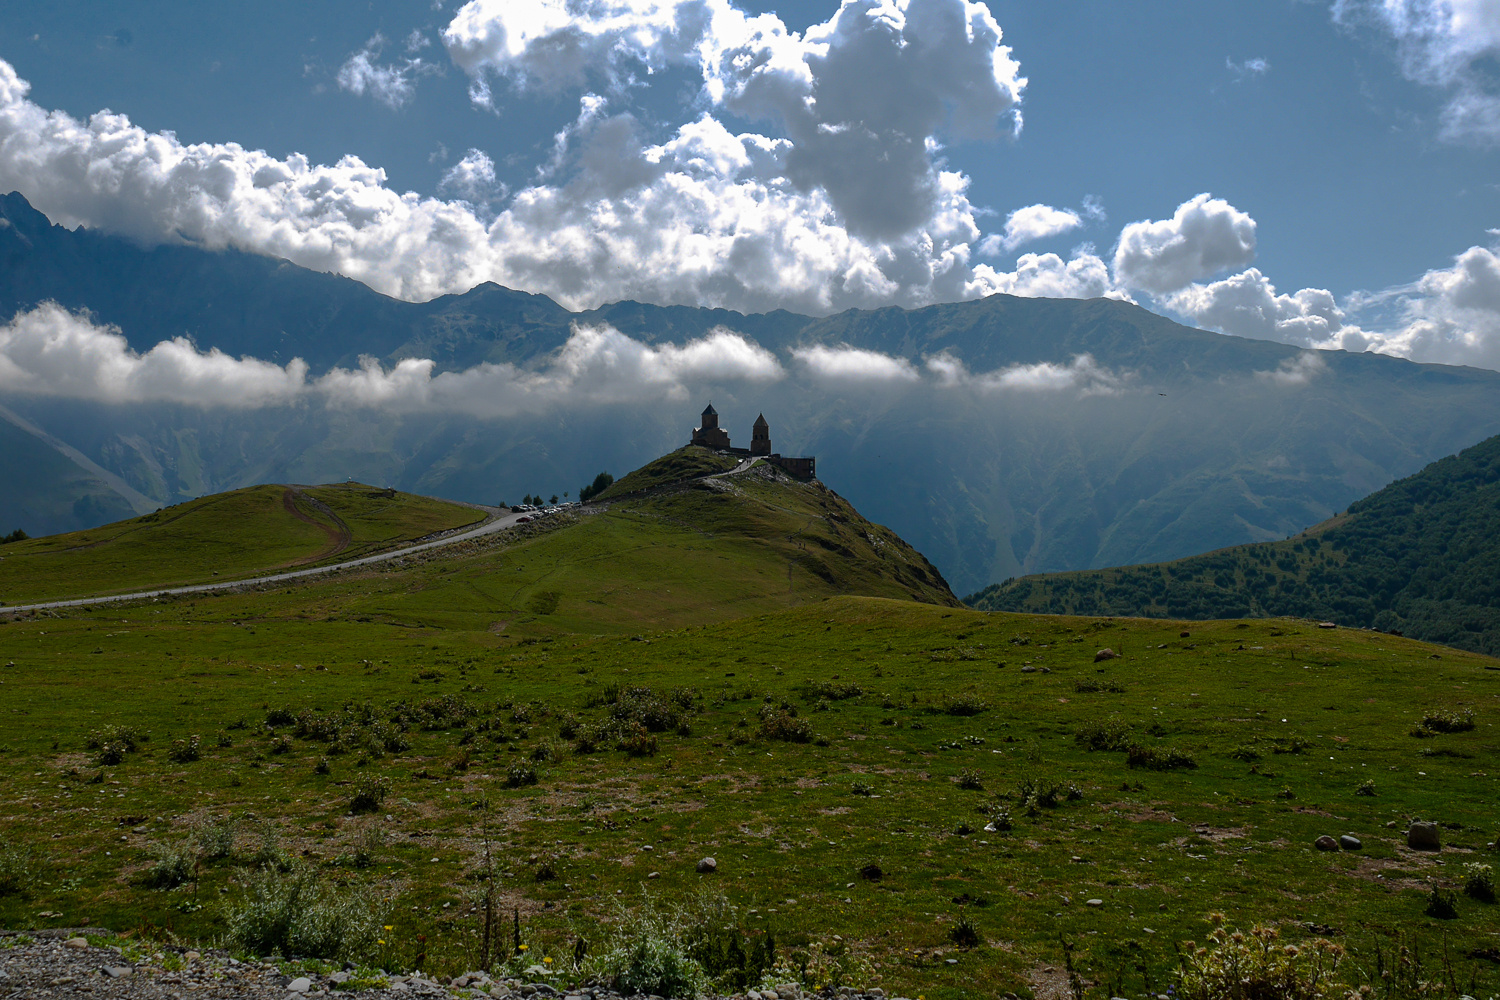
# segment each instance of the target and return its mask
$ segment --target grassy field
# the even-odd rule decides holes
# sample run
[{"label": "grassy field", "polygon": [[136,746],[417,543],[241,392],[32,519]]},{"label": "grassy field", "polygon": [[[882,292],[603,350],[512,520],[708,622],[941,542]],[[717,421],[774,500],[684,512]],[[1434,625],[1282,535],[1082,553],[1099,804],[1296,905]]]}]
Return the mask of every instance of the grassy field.
[{"label": "grassy field", "polygon": [[0,552],[0,603],[13,604],[207,582],[362,556],[437,531],[483,521],[482,511],[433,499],[352,483],[312,487],[258,486],[207,497],[94,529],[7,544]]},{"label": "grassy field", "polygon": [[[711,922],[752,946],[773,936],[779,960],[816,981],[848,981],[930,1000],[1064,987],[1068,959],[1096,997],[1165,993],[1182,940],[1205,941],[1211,912],[1233,927],[1278,924],[1285,944],[1328,937],[1348,950],[1339,977],[1369,983],[1381,962],[1482,997],[1500,992],[1496,908],[1458,892],[1452,921],[1425,916],[1431,889],[1461,890],[1467,863],[1494,863],[1500,661],[1386,635],[1284,619],[1191,623],[997,614],[874,596],[831,596],[839,587],[901,590],[912,561],[878,572],[874,555],[894,545],[813,488],[739,477],[731,486],[649,498],[401,566],[289,588],[12,619],[0,625],[0,840],[0,925],[16,928],[94,924],[204,940],[223,935],[259,864],[280,858],[378,895],[384,912],[372,963],[458,972],[477,961],[488,844],[507,946],[515,909],[528,958],[568,968],[581,938],[599,955],[627,912],[722,905]],[[1414,816],[1441,822],[1442,853],[1407,851],[1403,831]],[[167,890],[146,883],[169,851],[190,851],[189,878]],[[1351,832],[1361,851],[1318,852],[1313,840]],[[798,555],[866,575],[827,582]],[[789,522],[849,550],[787,538]],[[372,812],[351,811],[361,790],[381,800]],[[1003,810],[1011,829],[982,829]]]},{"label": "grassy field", "polygon": [[609,500],[646,490],[695,478],[728,471],[738,465],[738,459],[718,453],[708,448],[690,445],[664,456],[621,478],[599,494],[596,500]]}]

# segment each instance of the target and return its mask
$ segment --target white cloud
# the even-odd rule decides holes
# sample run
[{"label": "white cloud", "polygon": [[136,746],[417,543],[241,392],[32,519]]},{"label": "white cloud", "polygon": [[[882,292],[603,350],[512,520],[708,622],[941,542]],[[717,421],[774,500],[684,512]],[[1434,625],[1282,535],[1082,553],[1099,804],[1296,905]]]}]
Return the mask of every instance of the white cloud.
[{"label": "white cloud", "polygon": [[1322,355],[1315,351],[1305,351],[1293,357],[1283,360],[1274,371],[1260,371],[1255,373],[1257,378],[1280,385],[1293,386],[1305,385],[1327,371],[1327,365]]},{"label": "white cloud", "polygon": [[770,352],[723,328],[684,345],[647,345],[606,326],[576,328],[560,351],[533,370],[506,364],[486,364],[462,371],[433,374],[434,361],[406,358],[387,370],[374,358],[363,358],[358,370],[335,369],[316,379],[308,379],[308,366],[298,358],[283,366],[250,358],[232,358],[216,350],[201,352],[185,339],[165,340],[143,354],[133,351],[119,331],[49,303],[19,314],[0,328],[0,391],[110,403],[173,403],[207,407],[246,408],[318,403],[337,408],[375,408],[397,412],[454,412],[489,418],[541,412],[553,407],[688,399],[689,387],[775,382],[785,377],[785,370]]},{"label": "white cloud", "polygon": [[1234,75],[1236,82],[1265,75],[1269,72],[1271,67],[1269,61],[1262,57],[1252,57],[1238,63],[1226,56],[1226,67]]},{"label": "white cloud", "polygon": [[1114,256],[1115,279],[1120,285],[1160,295],[1169,294],[1222,271],[1245,267],[1254,259],[1256,242],[1256,221],[1222,199],[1215,199],[1205,192],[1182,204],[1169,220],[1133,222],[1123,227]]},{"label": "white cloud", "polygon": [[835,380],[873,382],[915,382],[921,377],[909,361],[874,351],[843,346],[831,347],[823,345],[792,349],[792,354],[816,377]]},{"label": "white cloud", "polygon": [[1397,322],[1393,328],[1384,331],[1356,330],[1345,335],[1339,345],[1355,350],[1369,349],[1422,361],[1500,369],[1500,253],[1495,249],[1475,246],[1456,257],[1453,267],[1431,270],[1410,287],[1392,290],[1372,299],[1377,304],[1394,303]]},{"label": "white cloud", "polygon": [[1115,392],[1123,381],[1120,376],[1101,367],[1090,354],[1078,354],[1066,365],[1047,362],[1032,364],[1019,364],[977,375],[970,373],[962,361],[950,352],[945,351],[926,360],[926,366],[938,379],[941,385],[951,388],[959,387],[972,389],[982,393],[1069,391],[1076,390],[1087,396]]},{"label": "white cloud", "polygon": [[1344,325],[1344,314],[1329,291],[1318,289],[1302,289],[1291,295],[1277,293],[1273,284],[1255,267],[1207,285],[1193,284],[1167,297],[1164,304],[1205,328],[1238,336],[1277,341],[1311,347],[1329,344]]},{"label": "white cloud", "polygon": [[1442,135],[1448,139],[1492,144],[1500,143],[1500,99],[1492,62],[1500,55],[1500,0],[1334,0],[1334,17],[1344,23],[1372,23],[1396,40],[1403,72],[1410,80],[1448,92],[1442,118]]},{"label": "white cloud", "polygon": [[444,173],[438,187],[439,191],[454,195],[474,204],[487,202],[493,199],[504,198],[507,192],[506,186],[498,181],[493,161],[485,152],[470,148],[462,160]]},{"label": "white cloud", "polygon": [[1095,254],[1084,249],[1066,261],[1054,253],[1040,254],[1029,253],[1018,257],[1014,272],[998,272],[986,265],[977,265],[969,293],[983,295],[1002,293],[1028,297],[1069,298],[1128,297],[1114,287],[1107,265]]},{"label": "white cloud", "polygon": [[297,358],[283,367],[252,359],[235,359],[219,351],[200,352],[184,337],[161,342],[144,354],[134,352],[116,327],[95,325],[86,315],[74,314],[53,303],[45,303],[0,326],[0,390],[22,394],[94,400],[113,403],[169,402],[205,406],[256,407],[293,401],[305,390],[307,365]]},{"label": "white cloud", "polygon": [[[410,101],[415,93],[414,77],[435,68],[418,58],[408,58],[400,63],[382,64],[377,61],[386,43],[385,38],[378,32],[358,51],[352,54],[340,68],[336,77],[339,87],[358,96],[368,95],[395,111]],[[415,32],[407,41],[408,51],[415,51],[412,43],[420,38],[420,32]]]},{"label": "white cloud", "polygon": [[1065,233],[1080,227],[1083,223],[1077,212],[1065,209],[1059,209],[1043,204],[1035,204],[1011,212],[1007,217],[1003,234],[993,234],[985,238],[978,247],[979,252],[986,255],[996,255],[1003,251],[1010,251],[1023,244]]}]

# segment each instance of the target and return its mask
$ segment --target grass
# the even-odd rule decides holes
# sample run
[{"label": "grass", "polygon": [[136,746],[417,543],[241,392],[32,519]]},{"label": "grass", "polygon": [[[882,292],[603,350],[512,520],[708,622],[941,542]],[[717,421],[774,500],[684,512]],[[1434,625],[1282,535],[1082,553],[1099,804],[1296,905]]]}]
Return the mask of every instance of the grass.
[{"label": "grass", "polygon": [[[0,623],[0,701],[9,713],[0,745],[0,845],[24,863],[25,885],[0,894],[0,925],[13,929],[76,926],[167,929],[186,940],[249,939],[243,906],[276,915],[280,888],[258,872],[266,864],[360,903],[349,919],[368,929],[377,899],[384,924],[367,960],[381,968],[459,973],[479,960],[486,907],[505,918],[493,935],[569,970],[580,941],[623,967],[666,968],[642,928],[722,894],[715,922],[745,955],[774,937],[777,961],[820,982],[849,981],[932,1000],[1025,991],[1043,968],[1072,968],[1093,997],[1165,992],[1183,939],[1204,940],[1213,911],[1231,927],[1278,926],[1282,945],[1330,937],[1347,950],[1336,975],[1367,982],[1398,939],[1475,997],[1500,991],[1493,953],[1493,905],[1464,890],[1494,836],[1500,661],[1385,635],[1286,619],[1194,623],[995,614],[879,596],[830,596],[838,586],[877,585],[896,595],[919,563],[895,560],[877,577],[879,534],[812,487],[751,478],[725,493],[700,489],[633,501],[407,565],[288,588],[17,618]],[[1444,852],[1408,852],[1403,827],[1410,816],[1442,823]],[[1474,728],[1412,737],[1418,718],[1471,718]],[[1349,832],[1364,841],[1360,852],[1318,852],[1314,839]],[[1131,750],[1197,766],[1129,767]],[[840,558],[810,536],[789,542],[789,523],[850,550]],[[1454,920],[1424,915],[1435,890],[1453,906]],[[173,748],[198,735],[201,760],[173,760]],[[100,767],[90,743],[123,747],[117,763]],[[801,558],[854,574],[830,584]],[[551,613],[526,610],[540,591],[559,595]],[[153,867],[186,851],[161,881],[151,887]],[[655,752],[632,755],[631,736],[649,735]],[[1094,664],[1105,646],[1124,656]]]},{"label": "grass", "polygon": [[257,486],[190,501],[149,514],[94,529],[17,542],[4,546],[0,602],[14,604],[232,579],[299,566],[357,558],[427,534],[481,521],[481,511],[439,500],[351,483],[303,488]]},{"label": "grass", "polygon": [[690,445],[679,449],[638,469],[616,481],[591,501],[611,500],[650,489],[728,471],[738,464],[739,458],[719,454],[711,449]]}]

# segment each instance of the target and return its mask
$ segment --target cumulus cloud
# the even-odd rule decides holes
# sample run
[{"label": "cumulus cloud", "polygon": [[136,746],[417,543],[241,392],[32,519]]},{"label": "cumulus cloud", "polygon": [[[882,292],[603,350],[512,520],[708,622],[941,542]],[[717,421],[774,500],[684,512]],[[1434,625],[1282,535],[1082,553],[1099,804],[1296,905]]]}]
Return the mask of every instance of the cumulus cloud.
[{"label": "cumulus cloud", "polygon": [[87,399],[113,403],[168,402],[205,406],[255,407],[288,402],[298,397],[306,386],[307,365],[297,358],[283,367],[252,359],[235,359],[217,350],[201,352],[183,337],[161,342],[144,354],[133,351],[117,327],[95,325],[88,316],[73,313],[53,303],[45,303],[0,326],[0,390],[22,394]]},{"label": "cumulus cloud", "polygon": [[1167,297],[1166,304],[1172,309],[1208,329],[1239,336],[1310,346],[1329,345],[1344,325],[1345,316],[1328,290],[1307,288],[1290,295],[1278,294],[1273,284],[1255,267],[1208,285],[1193,284]]},{"label": "cumulus cloud", "polygon": [[1067,209],[1059,209],[1043,204],[1035,204],[1011,212],[1007,217],[1003,234],[993,234],[985,238],[979,245],[980,254],[995,255],[1003,251],[1010,251],[1026,243],[1062,234],[1080,227],[1083,223],[1078,213]]},{"label": "cumulus cloud", "polygon": [[439,191],[451,194],[475,204],[505,197],[507,190],[506,186],[498,181],[493,160],[485,153],[477,149],[470,149],[460,161],[444,173],[439,184]]},{"label": "cumulus cloud", "polygon": [[[378,60],[387,40],[378,32],[358,51],[352,54],[340,68],[336,77],[339,87],[358,96],[368,95],[393,110],[397,110],[410,101],[415,93],[415,78],[423,73],[433,71],[435,67],[418,58],[407,58],[396,63],[381,64]],[[413,38],[408,39],[408,51],[413,51],[412,40],[421,36],[415,32]]]},{"label": "cumulus cloud", "polygon": [[[921,131],[941,108],[957,129],[1014,102],[1011,63],[981,4],[971,10],[959,0],[914,0],[876,16],[834,18],[843,41],[825,40],[803,55],[802,67],[820,87],[817,107],[846,110],[831,77],[812,72],[850,44],[873,45],[913,73],[931,70],[932,46],[958,33],[955,66],[970,52],[983,53],[989,83],[949,72],[919,85],[921,110],[859,125],[874,136],[919,135],[922,159],[876,194],[857,176],[846,187],[837,172],[881,174],[885,140],[848,148],[817,173],[792,138],[732,132],[709,113],[655,143],[645,142],[630,114],[607,114],[606,102],[594,101],[567,135],[564,169],[514,193],[502,211],[482,214],[462,195],[447,201],[389,189],[384,172],[351,156],[328,166],[296,153],[281,159],[231,143],[184,144],[173,133],[147,133],[123,115],[101,112],[84,122],[28,100],[29,84],[0,60],[0,189],[20,191],[56,223],[105,229],[146,243],[189,242],[211,249],[234,247],[353,277],[384,293],[415,301],[466,290],[486,280],[551,295],[569,307],[584,308],[623,298],[753,309],[791,308],[819,314],[856,306],[929,304],[970,294],[970,245],[979,238],[964,176],[941,168]],[[899,237],[870,236],[894,218],[858,208],[869,200],[923,216]],[[770,106],[745,59],[734,100]],[[469,175],[453,181],[483,179],[483,163],[475,158]],[[836,132],[853,120],[815,122]],[[927,53],[912,67],[899,52]]]},{"label": "cumulus cloud", "polygon": [[1032,364],[1019,364],[990,372],[977,374],[970,373],[962,361],[952,353],[944,351],[926,360],[926,367],[943,386],[968,388],[983,393],[1018,392],[1077,391],[1085,396],[1115,392],[1123,381],[1120,376],[1101,367],[1090,353],[1077,355],[1066,365],[1047,362]]},{"label": "cumulus cloud", "polygon": [[890,356],[880,352],[844,346],[815,345],[793,349],[792,354],[812,374],[821,378],[846,381],[897,383],[917,381],[921,378],[915,367],[907,359]]},{"label": "cumulus cloud", "polygon": [[1412,81],[1445,91],[1447,102],[1442,113],[1442,135],[1448,139],[1492,144],[1500,143],[1500,88],[1492,66],[1500,54],[1500,0],[1334,0],[1334,18],[1344,23],[1373,24],[1395,39],[1403,72]]},{"label": "cumulus cloud", "polygon": [[1066,261],[1056,254],[1025,254],[1017,259],[1015,271],[1001,273],[986,265],[977,265],[969,288],[971,294],[984,295],[998,293],[1029,297],[1066,298],[1129,297],[1115,287],[1105,261],[1085,248]]},{"label": "cumulus cloud", "polygon": [[184,338],[163,341],[145,353],[134,352],[117,328],[95,324],[90,317],[47,303],[17,315],[0,329],[0,392],[114,403],[169,403],[242,409],[286,405],[320,404],[337,408],[375,408],[395,412],[454,412],[490,418],[540,412],[559,405],[626,403],[688,398],[690,388],[740,383],[764,384],[779,381],[787,374],[773,353],[722,327],[683,345],[645,345],[608,326],[579,326],[560,350],[537,368],[487,363],[464,371],[434,374],[433,360],[405,359],[388,369],[374,358],[363,358],[359,369],[334,369],[315,379],[308,379],[308,366],[298,358],[283,366],[251,358],[233,358],[216,350],[201,351]]},{"label": "cumulus cloud", "polygon": [[1114,277],[1120,285],[1164,296],[1223,271],[1245,267],[1255,258],[1256,224],[1252,218],[1225,201],[1203,193],[1180,205],[1170,220],[1132,222],[1123,228],[1114,255]]},{"label": "cumulus cloud", "polygon": [[[1500,253],[1496,249],[1475,246],[1458,255],[1452,267],[1431,270],[1409,287],[1391,290],[1372,299],[1375,306],[1394,307],[1395,322],[1384,330],[1355,329],[1344,334],[1339,345],[1354,350],[1375,350],[1422,361],[1500,369]],[[1355,305],[1368,308],[1372,301],[1360,300]]]},{"label": "cumulus cloud", "polygon": [[1307,351],[1282,361],[1274,371],[1260,371],[1255,373],[1257,378],[1280,385],[1293,386],[1305,385],[1327,371],[1327,365],[1321,354],[1315,351]]}]

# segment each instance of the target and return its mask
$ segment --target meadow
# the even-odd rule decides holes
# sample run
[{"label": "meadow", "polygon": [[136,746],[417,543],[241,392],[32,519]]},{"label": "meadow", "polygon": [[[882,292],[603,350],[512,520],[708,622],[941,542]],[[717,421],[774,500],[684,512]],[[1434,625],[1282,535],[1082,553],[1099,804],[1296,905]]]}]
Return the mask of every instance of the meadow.
[{"label": "meadow", "polygon": [[[495,961],[592,970],[643,915],[678,915],[688,938],[738,956],[740,976],[762,956],[811,984],[881,985],[888,993],[939,999],[1070,988],[1103,997],[1165,993],[1188,940],[1205,942],[1212,916],[1227,928],[1278,927],[1282,945],[1332,940],[1345,952],[1336,978],[1396,995],[1422,978],[1432,996],[1500,993],[1496,907],[1464,891],[1478,866],[1495,863],[1498,660],[1392,636],[1288,618],[1188,623],[992,613],[900,599],[919,564],[890,557],[825,497],[769,479],[723,494],[702,489],[630,502],[396,566],[287,587],[19,617],[0,622],[0,926],[19,928],[97,925],[186,941],[225,940],[267,879],[313,878],[363,898],[372,919],[364,963],[456,973],[484,962],[486,914]],[[1404,832],[1413,818],[1439,822],[1442,852],[1409,851]],[[1360,850],[1318,851],[1315,839],[1350,833]],[[814,570],[825,559],[863,575],[830,583]],[[848,556],[785,531],[787,522],[849,549]],[[1451,920],[1427,915],[1435,898],[1453,903]],[[892,597],[839,595],[860,586]]]}]

